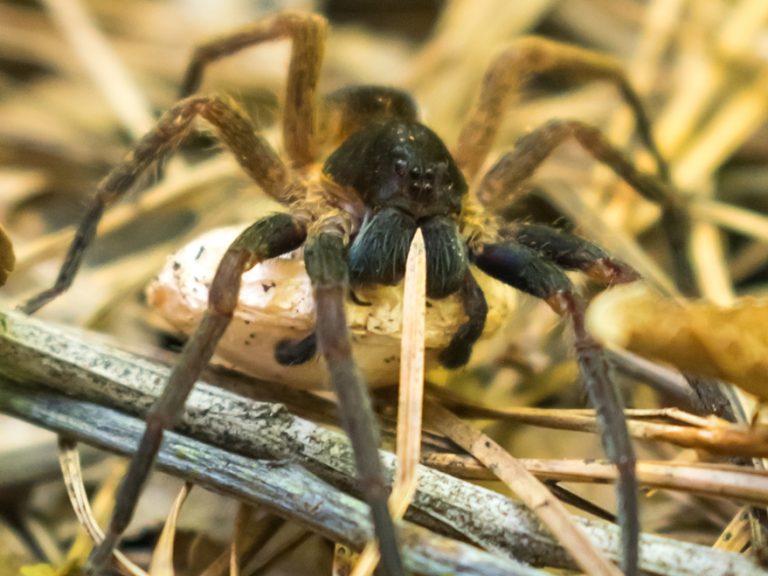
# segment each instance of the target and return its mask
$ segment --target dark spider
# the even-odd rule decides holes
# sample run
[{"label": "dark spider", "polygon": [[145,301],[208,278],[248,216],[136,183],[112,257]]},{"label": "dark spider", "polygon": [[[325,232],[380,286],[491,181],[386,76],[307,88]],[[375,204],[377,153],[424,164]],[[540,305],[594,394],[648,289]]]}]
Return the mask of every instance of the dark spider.
[{"label": "dark spider", "polygon": [[[520,39],[495,60],[487,72],[478,101],[452,155],[435,133],[418,121],[416,107],[408,94],[391,88],[357,86],[338,91],[325,99],[323,126],[319,121],[316,93],[327,21],[316,15],[283,13],[201,46],[195,52],[184,79],[182,98],[99,185],[96,196],[74,239],[54,286],[28,301],[21,309],[31,314],[69,287],[105,208],[125,193],[145,169],[180,145],[198,115],[210,122],[242,167],[264,191],[287,207],[289,211],[264,217],[240,234],[223,256],[210,289],[208,309],[195,334],[188,341],[164,391],[149,412],[145,432],[118,493],[116,506],[104,542],[91,553],[90,571],[99,573],[127,525],[156,455],[165,430],[173,427],[195,382],[210,359],[237,303],[241,274],[258,262],[303,247],[306,267],[313,286],[317,315],[315,332],[301,341],[281,343],[277,356],[284,365],[305,362],[319,349],[326,361],[346,430],[352,443],[363,496],[370,506],[385,571],[391,576],[404,574],[395,530],[387,508],[388,489],[378,454],[378,433],[366,387],[352,357],[344,305],[351,284],[395,284],[402,279],[408,246],[417,228],[424,233],[428,262],[428,296],[438,299],[459,292],[467,318],[440,357],[446,367],[465,365],[486,321],[487,303],[471,272],[470,263],[505,283],[545,300],[558,313],[573,320],[578,359],[591,401],[596,406],[605,452],[619,470],[618,495],[626,573],[636,574],[638,557],[638,522],[634,452],[602,350],[584,329],[583,304],[562,269],[578,269],[604,283],[635,280],[634,271],[587,241],[543,226],[505,226],[484,209],[512,201],[511,196],[558,144],[571,136],[646,197],[660,204],[667,215],[684,213],[679,202],[663,183],[668,171],[651,138],[649,124],[638,99],[613,60],[585,50],[536,38]],[[555,70],[564,71],[588,80],[603,79],[614,82],[636,118],[641,137],[655,159],[662,179],[640,172],[594,128],[575,121],[553,121],[531,132],[491,167],[470,192],[467,182],[473,183],[489,151],[507,104],[526,74]],[[209,63],[258,43],[286,36],[293,40],[283,121],[283,144],[290,163],[283,161],[236,106],[216,96],[193,96]],[[324,162],[320,177],[314,168],[320,146],[336,147]]]}]

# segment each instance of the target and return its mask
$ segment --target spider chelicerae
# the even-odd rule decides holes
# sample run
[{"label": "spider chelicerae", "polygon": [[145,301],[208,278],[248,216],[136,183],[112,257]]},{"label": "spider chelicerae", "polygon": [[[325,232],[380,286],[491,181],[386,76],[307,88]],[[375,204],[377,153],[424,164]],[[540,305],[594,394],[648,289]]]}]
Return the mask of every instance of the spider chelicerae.
[{"label": "spider chelicerae", "polygon": [[[370,507],[385,571],[391,576],[404,574],[396,533],[387,506],[388,491],[378,453],[378,433],[366,387],[352,356],[344,306],[350,285],[396,284],[403,278],[408,247],[417,229],[422,231],[427,251],[427,296],[438,299],[459,293],[466,317],[439,358],[445,367],[465,365],[483,329],[489,306],[471,271],[473,265],[496,279],[546,301],[557,313],[572,319],[578,361],[591,401],[596,406],[605,452],[619,470],[618,495],[625,572],[636,573],[639,533],[633,449],[602,350],[584,328],[584,305],[563,270],[578,270],[603,283],[627,282],[638,276],[630,267],[583,239],[541,225],[505,224],[490,209],[511,202],[513,194],[559,144],[572,137],[647,198],[659,204],[670,222],[682,214],[681,204],[665,184],[668,170],[651,137],[649,121],[616,61],[590,51],[538,38],[519,39],[497,57],[486,72],[479,98],[451,152],[434,132],[419,122],[416,106],[408,93],[388,87],[352,86],[320,99],[317,94],[327,23],[320,15],[282,13],[200,46],[194,53],[183,82],[182,98],[102,181],[66,257],[54,286],[26,302],[21,308],[30,314],[69,288],[105,209],[123,195],[149,166],[175,149],[190,131],[197,116],[209,121],[242,168],[265,192],[285,206],[287,211],[264,217],[241,233],[224,254],[211,285],[207,312],[181,354],[164,391],[148,415],[144,435],[119,490],[116,505],[105,539],[93,552],[88,566],[99,574],[128,523],[165,431],[174,425],[197,378],[210,359],[237,306],[241,275],[255,264],[302,247],[316,305],[316,329],[303,340],[282,342],[275,351],[279,363],[298,364],[313,358],[318,350],[325,360],[355,456],[361,493]],[[526,75],[546,71],[563,71],[585,80],[611,80],[635,115],[640,137],[656,161],[659,177],[640,172],[594,128],[576,121],[553,121],[529,133],[485,172],[480,174],[507,105]],[[208,64],[260,42],[288,37],[293,41],[282,123],[284,161],[235,105],[220,97],[195,95]],[[318,171],[319,150],[333,148]]]}]

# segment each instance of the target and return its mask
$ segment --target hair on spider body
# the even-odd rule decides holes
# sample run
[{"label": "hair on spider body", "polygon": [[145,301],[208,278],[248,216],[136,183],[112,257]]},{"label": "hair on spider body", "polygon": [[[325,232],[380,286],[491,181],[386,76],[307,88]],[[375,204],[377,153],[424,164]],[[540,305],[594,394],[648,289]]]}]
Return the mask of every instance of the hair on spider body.
[{"label": "hair on spider body", "polygon": [[417,121],[392,120],[375,122],[349,136],[327,159],[323,167],[323,174],[336,184],[353,189],[367,207],[374,210],[389,207],[399,208],[417,220],[421,220],[435,215],[451,215],[458,216],[467,187],[465,179],[444,143],[431,129]]}]

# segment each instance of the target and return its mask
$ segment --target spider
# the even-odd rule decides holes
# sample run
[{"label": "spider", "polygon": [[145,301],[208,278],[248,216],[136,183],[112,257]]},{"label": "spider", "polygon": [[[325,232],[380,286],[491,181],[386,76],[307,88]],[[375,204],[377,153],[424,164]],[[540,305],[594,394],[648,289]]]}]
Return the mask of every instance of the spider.
[{"label": "spider", "polygon": [[[196,48],[184,78],[181,97],[115,169],[103,179],[69,249],[54,286],[29,299],[21,308],[30,314],[69,288],[105,209],[123,195],[146,169],[179,146],[198,116],[211,124],[244,171],[268,194],[285,206],[287,211],[266,216],[242,232],[228,248],[215,273],[204,318],[184,348],[164,390],[147,416],[145,434],[118,491],[116,506],[104,542],[94,549],[89,562],[91,572],[100,573],[129,521],[166,429],[173,427],[200,372],[205,368],[230,320],[238,297],[241,275],[257,263],[302,248],[316,306],[316,330],[300,341],[283,341],[275,352],[281,364],[303,364],[318,352],[323,356],[353,450],[359,477],[359,489],[370,508],[385,572],[391,576],[405,573],[387,503],[387,485],[378,454],[378,433],[366,386],[352,356],[344,305],[350,287],[380,284],[395,285],[402,279],[409,244],[417,229],[422,230],[427,249],[428,297],[438,299],[459,293],[467,317],[439,356],[445,367],[464,366],[483,328],[489,307],[472,271],[474,266],[498,280],[541,299],[573,323],[577,358],[592,403],[597,409],[604,449],[619,471],[618,496],[625,572],[637,573],[638,519],[633,449],[602,350],[584,328],[584,304],[563,270],[578,270],[603,283],[628,282],[638,277],[632,268],[586,240],[540,225],[506,225],[489,209],[511,201],[512,195],[562,141],[572,138],[668,214],[681,206],[664,181],[668,170],[652,139],[647,116],[616,61],[586,50],[538,38],[519,39],[491,62],[478,99],[452,153],[435,133],[419,121],[416,105],[406,92],[385,86],[351,86],[320,100],[317,93],[327,22],[318,14],[281,13]],[[525,76],[545,71],[565,71],[586,80],[603,79],[614,83],[634,114],[641,138],[655,160],[660,177],[642,173],[596,129],[576,121],[552,121],[525,136],[484,173],[480,174],[507,105]],[[283,160],[235,105],[220,97],[196,95],[206,68],[215,61],[251,46],[282,37],[293,41],[282,123]],[[321,164],[320,150],[333,148]]]}]

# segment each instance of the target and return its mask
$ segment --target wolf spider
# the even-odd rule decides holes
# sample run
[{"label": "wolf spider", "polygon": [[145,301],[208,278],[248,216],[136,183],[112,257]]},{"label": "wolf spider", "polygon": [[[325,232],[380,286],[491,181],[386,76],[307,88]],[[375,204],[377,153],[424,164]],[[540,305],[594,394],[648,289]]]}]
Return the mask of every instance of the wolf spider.
[{"label": "wolf spider", "polygon": [[[487,209],[505,202],[563,140],[572,137],[642,194],[668,212],[680,206],[663,181],[668,171],[652,139],[648,119],[617,63],[602,55],[536,37],[515,41],[489,66],[478,99],[452,153],[433,131],[418,121],[416,107],[409,94],[389,87],[355,86],[332,93],[319,108],[317,90],[327,24],[320,15],[282,13],[197,47],[183,81],[182,97],[102,181],[73,241],[54,285],[26,302],[21,309],[31,314],[69,287],[105,209],[123,195],[152,163],[174,150],[189,132],[196,117],[209,121],[247,175],[288,210],[264,217],[241,233],[224,254],[212,282],[206,315],[185,346],[165,388],[147,416],[145,432],[120,488],[105,540],[91,553],[90,570],[100,572],[126,527],[166,430],[173,427],[197,378],[210,359],[237,306],[241,274],[257,263],[302,247],[316,306],[316,330],[303,340],[280,343],[275,355],[284,365],[305,362],[319,350],[325,360],[354,453],[362,496],[370,507],[385,572],[391,576],[404,574],[396,533],[387,505],[387,485],[378,453],[378,433],[365,383],[351,354],[344,304],[350,285],[395,284],[402,280],[409,244],[418,227],[424,234],[428,263],[428,296],[439,299],[458,292],[467,317],[439,358],[448,367],[464,366],[483,329],[488,306],[471,270],[471,264],[499,280],[543,300],[573,323],[578,361],[591,401],[596,408],[605,452],[619,470],[618,495],[625,572],[636,573],[638,557],[638,519],[634,452],[602,350],[584,329],[584,305],[563,270],[579,270],[604,283],[627,282],[638,276],[631,268],[585,240],[540,225],[505,225]],[[507,106],[525,76],[546,71],[565,71],[584,80],[602,79],[614,83],[634,114],[642,140],[655,159],[660,177],[639,172],[597,129],[576,121],[552,121],[528,134],[478,179]],[[236,106],[221,97],[195,95],[207,67],[215,61],[261,42],[289,37],[292,47],[282,123],[284,161]],[[318,171],[319,149],[334,147]]]}]

